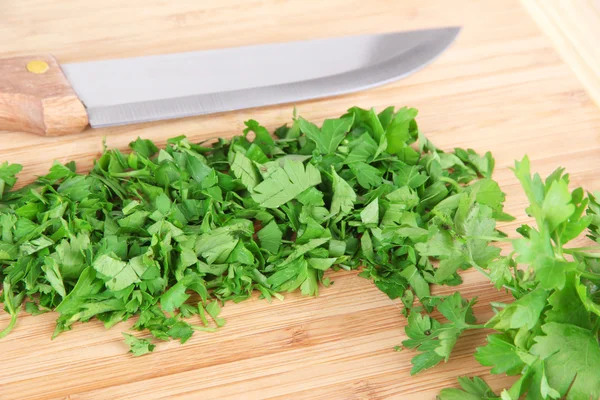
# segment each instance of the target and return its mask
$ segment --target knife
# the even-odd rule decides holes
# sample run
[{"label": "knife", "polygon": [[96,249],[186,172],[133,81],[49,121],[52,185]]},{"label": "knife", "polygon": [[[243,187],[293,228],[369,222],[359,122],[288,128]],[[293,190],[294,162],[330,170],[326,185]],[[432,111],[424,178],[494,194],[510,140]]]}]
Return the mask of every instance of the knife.
[{"label": "knife", "polygon": [[460,30],[457,26],[433,29],[272,44],[69,64],[59,64],[52,55],[0,59],[0,130],[24,131],[49,136],[80,133],[89,125],[94,128],[177,118],[308,100],[350,93],[395,81],[414,73],[431,62],[452,43]]}]

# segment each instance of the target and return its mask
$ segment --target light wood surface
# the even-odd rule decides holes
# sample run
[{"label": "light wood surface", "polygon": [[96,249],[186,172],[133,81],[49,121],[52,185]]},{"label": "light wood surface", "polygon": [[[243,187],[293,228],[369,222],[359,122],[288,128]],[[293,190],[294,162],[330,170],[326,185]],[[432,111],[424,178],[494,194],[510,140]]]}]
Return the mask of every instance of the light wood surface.
[{"label": "light wood surface", "polygon": [[565,62],[571,67],[587,89],[596,104],[600,106],[600,0],[522,0],[522,2],[535,20],[552,41]]},{"label": "light wood surface", "polygon": [[88,124],[88,118],[84,106],[75,93],[71,85],[63,73],[56,59],[50,55],[30,55],[21,57],[0,58],[0,130],[9,130],[32,133],[44,136],[55,136],[79,133],[83,131]]},{"label": "light wood surface", "polygon": [[[600,113],[575,76],[517,0],[426,0],[327,0],[224,0],[220,1],[108,0],[94,3],[86,0],[5,0],[0,3],[0,55],[4,57],[51,52],[62,62],[71,62],[360,33],[461,24],[464,28],[456,44],[433,65],[406,80],[358,94],[297,104],[300,115],[316,120],[339,115],[352,105],[381,108],[390,105],[418,107],[421,130],[441,148],[470,147],[480,151],[492,150],[498,162],[495,177],[509,196],[506,210],[519,218],[503,228],[512,234],[517,225],[527,220],[524,211],[525,199],[509,169],[514,160],[528,153],[535,169],[545,175],[561,164],[571,173],[573,185],[583,185],[590,190],[600,189]],[[227,326],[216,334],[197,334],[182,347],[177,343],[160,344],[153,355],[135,358],[127,354],[120,334],[133,323],[123,323],[107,332],[97,321],[80,325],[51,341],[55,314],[21,318],[14,332],[0,342],[0,399],[143,399],[171,398],[192,399],[433,399],[441,388],[456,385],[457,375],[483,376],[496,390],[513,382],[509,377],[492,375],[471,357],[475,348],[485,343],[486,332],[471,332],[459,340],[450,362],[410,378],[409,374],[412,351],[395,352],[391,349],[405,338],[400,307],[367,281],[347,272],[333,275],[335,284],[313,299],[288,294],[285,301],[270,304],[257,299],[224,307]],[[108,146],[123,148],[139,135],[164,143],[168,137],[183,134],[197,140],[241,133],[244,119],[255,118],[272,129],[291,119],[292,106],[279,106],[175,121],[87,131],[77,136],[47,138],[12,132],[0,133],[0,159],[25,164],[21,177],[25,183],[48,169],[53,160],[75,160],[84,172],[101,151],[103,136]],[[488,302],[508,300],[507,295],[493,290],[476,271],[468,271],[460,289],[465,297],[479,296],[475,314],[484,321],[492,312]],[[0,312],[0,326],[9,322],[6,314]]]}]

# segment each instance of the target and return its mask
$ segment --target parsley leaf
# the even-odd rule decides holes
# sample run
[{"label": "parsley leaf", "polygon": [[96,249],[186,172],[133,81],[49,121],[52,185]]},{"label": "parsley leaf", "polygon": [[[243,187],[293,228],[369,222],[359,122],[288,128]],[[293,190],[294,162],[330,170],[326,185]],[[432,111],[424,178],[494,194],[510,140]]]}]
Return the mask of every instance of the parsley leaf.
[{"label": "parsley leaf", "polygon": [[130,352],[135,356],[140,356],[152,352],[156,346],[146,339],[141,339],[134,336],[126,333],[122,333],[126,343],[130,348]]},{"label": "parsley leaf", "polygon": [[330,211],[332,215],[336,215],[340,214],[340,216],[346,215],[352,211],[354,203],[356,200],[356,194],[350,185],[334,171],[333,167],[331,171],[333,178],[333,196]]},{"label": "parsley leaf", "polygon": [[311,164],[304,165],[299,162],[287,160],[282,168],[276,167],[269,177],[255,187],[252,197],[260,206],[267,208],[277,208],[295,198],[307,189],[321,183],[321,176],[319,170]]},{"label": "parsley leaf", "polygon": [[300,130],[306,134],[306,136],[316,144],[317,150],[323,154],[330,154],[334,153],[352,126],[354,121],[352,117],[346,117],[338,119],[326,119],[323,123],[321,130],[315,125],[301,117],[297,120],[299,121]]},{"label": "parsley leaf", "polygon": [[452,388],[446,389],[442,389],[439,396],[439,400],[498,400],[500,399],[486,383],[481,378],[475,377],[471,379],[466,377],[459,377],[458,380],[462,390]]},{"label": "parsley leaf", "polygon": [[589,330],[568,324],[550,322],[541,327],[545,335],[536,337],[535,342],[531,349],[532,353],[539,356],[544,362],[548,385],[557,391],[562,396],[567,395],[567,399],[592,398],[600,398],[600,381],[598,377],[600,369],[600,349],[597,336]]},{"label": "parsley leaf", "polygon": [[429,316],[412,312],[409,317],[409,323],[405,329],[406,334],[410,339],[403,341],[402,345],[408,348],[414,348],[423,352],[412,359],[413,366],[411,376],[423,370],[434,366],[443,360],[448,361],[452,350],[459,336],[464,330],[472,327],[475,321],[472,311],[472,306],[475,302],[474,300],[468,301],[464,299],[457,292],[450,296],[438,298],[439,303],[438,310],[448,319],[449,323],[441,323]]}]

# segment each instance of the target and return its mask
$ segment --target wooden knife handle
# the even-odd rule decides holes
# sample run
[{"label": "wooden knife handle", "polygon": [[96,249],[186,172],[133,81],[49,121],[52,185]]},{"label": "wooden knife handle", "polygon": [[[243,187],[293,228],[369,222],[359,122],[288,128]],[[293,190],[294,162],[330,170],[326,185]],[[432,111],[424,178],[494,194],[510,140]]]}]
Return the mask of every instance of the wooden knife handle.
[{"label": "wooden knife handle", "polygon": [[21,131],[33,133],[45,136],[55,136],[82,132],[88,124],[88,118],[84,105],[79,99],[54,57],[50,55],[0,59],[0,130]]}]

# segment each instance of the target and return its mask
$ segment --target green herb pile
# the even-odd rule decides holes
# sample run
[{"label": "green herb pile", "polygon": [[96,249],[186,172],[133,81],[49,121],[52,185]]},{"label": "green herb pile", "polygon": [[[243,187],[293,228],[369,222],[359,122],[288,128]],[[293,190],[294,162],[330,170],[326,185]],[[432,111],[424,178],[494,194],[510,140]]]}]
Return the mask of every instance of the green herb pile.
[{"label": "green herb pile", "polygon": [[[302,118],[294,118],[293,124],[276,129],[273,136],[253,119],[247,122],[243,135],[209,145],[190,143],[184,136],[173,138],[160,151],[151,141],[138,139],[130,144],[131,154],[106,149],[89,174],[77,174],[73,163],[53,165],[48,174],[22,189],[12,191],[20,165],[0,164],[0,279],[4,282],[0,299],[12,320],[0,334],[4,338],[15,325],[21,306],[31,315],[53,310],[59,313],[54,336],[94,317],[109,327],[137,315],[134,329],[148,331],[153,340],[123,334],[135,356],[153,351],[157,340],[188,340],[196,330],[210,331],[226,323],[219,315],[221,305],[228,300],[240,302],[257,291],[268,300],[298,289],[305,295],[318,295],[319,287],[332,284],[324,275],[326,270],[357,269],[392,299],[401,298],[408,321],[406,348],[416,349],[411,374],[448,360],[458,338],[466,329],[494,328],[486,346],[478,349],[475,358],[494,372],[521,376],[515,385],[501,394],[502,399],[517,399],[526,393],[528,399],[587,399],[600,397],[600,349],[597,338],[600,325],[600,254],[595,247],[575,248],[564,246],[587,230],[593,239],[600,237],[600,205],[581,189],[569,192],[568,177],[559,169],[545,180],[530,174],[527,158],[516,164],[515,172],[531,202],[528,211],[536,220],[536,227],[520,226],[521,238],[513,241],[496,229],[496,222],[512,220],[503,210],[505,196],[491,176],[495,163],[490,153],[481,156],[470,150],[440,151],[420,133],[415,120],[416,109],[389,107],[380,113],[352,107],[342,118],[326,120],[320,128]],[[458,292],[448,296],[431,296],[430,285],[461,285],[460,271],[473,267],[485,274],[499,290],[508,290],[516,300],[510,304],[492,303],[498,313],[485,324],[476,322],[472,310],[475,299],[463,299]],[[443,389],[440,399],[499,399],[481,379],[460,378],[462,389]],[[514,251],[505,257],[494,243],[511,240]],[[429,315],[436,309],[446,318],[438,321]]]},{"label": "green herb pile", "polygon": [[[537,174],[531,177],[529,160],[526,156],[521,162],[516,162],[514,171],[529,201],[527,214],[535,218],[536,227],[521,225],[517,231],[523,237],[511,241],[513,250],[508,256],[496,258],[484,272],[499,290],[503,287],[511,292],[516,300],[509,304],[492,303],[497,313],[484,325],[497,331],[487,337],[487,345],[476,350],[475,357],[482,365],[493,367],[491,372],[497,374],[520,375],[515,384],[498,396],[480,379],[460,379],[463,390],[444,389],[439,397],[443,400],[499,399],[516,400],[526,394],[526,399],[560,399],[581,400],[600,399],[600,349],[598,332],[600,328],[600,246],[570,248],[567,243],[578,237],[589,227],[590,237],[599,242],[600,206],[591,195],[587,199],[583,189],[568,190],[569,178],[560,167],[544,180]],[[444,342],[444,325],[427,318],[412,316],[414,326],[437,325],[440,343]],[[440,310],[451,322],[460,309],[453,306],[453,313]],[[430,341],[424,340],[420,346],[431,346]]]}]

